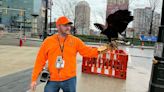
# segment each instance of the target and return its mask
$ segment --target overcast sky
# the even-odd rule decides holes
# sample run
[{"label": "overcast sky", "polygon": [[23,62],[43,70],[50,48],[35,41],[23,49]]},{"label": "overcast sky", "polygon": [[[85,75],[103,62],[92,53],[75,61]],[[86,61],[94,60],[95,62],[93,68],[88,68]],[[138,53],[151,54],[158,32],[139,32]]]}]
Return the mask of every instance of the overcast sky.
[{"label": "overcast sky", "polygon": [[[106,19],[102,19],[102,17],[98,14],[100,13],[104,14],[103,16],[107,15],[106,14],[106,10],[107,0],[84,0],[88,2],[91,8],[91,28],[95,29],[93,25],[93,23],[97,22],[100,23],[104,23],[104,20]],[[130,0],[129,3],[130,3],[129,8],[130,11],[133,11],[133,9],[140,8],[148,7],[150,6],[149,1],[150,0]],[[62,14],[60,10],[55,7],[55,3],[52,8],[53,9],[52,16],[53,14],[53,19],[60,17],[58,16],[62,16]],[[161,9],[162,5],[160,4],[162,4],[162,0],[156,0],[160,2],[156,10],[158,13],[161,13]],[[53,1],[57,2],[59,1],[63,1],[61,0],[54,0]],[[63,2],[63,4],[67,4],[67,2]],[[85,1],[83,0],[75,0],[78,1]],[[73,1],[71,0],[65,0],[69,2],[69,1]],[[130,25],[131,27],[131,24]]]}]

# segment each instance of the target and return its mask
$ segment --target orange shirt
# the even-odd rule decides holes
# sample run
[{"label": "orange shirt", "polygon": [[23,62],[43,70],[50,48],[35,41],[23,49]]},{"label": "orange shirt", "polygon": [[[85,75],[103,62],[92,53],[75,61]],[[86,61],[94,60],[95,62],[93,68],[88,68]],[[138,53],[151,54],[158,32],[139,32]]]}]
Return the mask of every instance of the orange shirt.
[{"label": "orange shirt", "polygon": [[[30,81],[36,81],[40,73],[45,65],[47,60],[48,60],[48,69],[50,73],[50,81],[63,81],[71,78],[76,76],[76,56],[77,52],[81,53],[79,54],[86,57],[97,57],[98,55],[98,53],[97,48],[93,48],[85,45],[80,39],[72,35],[69,35],[66,37],[65,43],[64,40],[65,38],[62,38],[58,36],[58,34],[55,34],[45,39],[41,46],[37,56],[35,64],[33,70],[32,76],[32,80]],[[59,70],[55,67],[56,61],[56,57],[60,55],[61,55],[60,44],[59,46],[59,42],[60,41],[61,46],[64,42],[64,43],[63,58],[65,62],[64,68],[60,69],[60,72],[57,71]],[[59,37],[59,40],[58,39],[57,37]]]}]

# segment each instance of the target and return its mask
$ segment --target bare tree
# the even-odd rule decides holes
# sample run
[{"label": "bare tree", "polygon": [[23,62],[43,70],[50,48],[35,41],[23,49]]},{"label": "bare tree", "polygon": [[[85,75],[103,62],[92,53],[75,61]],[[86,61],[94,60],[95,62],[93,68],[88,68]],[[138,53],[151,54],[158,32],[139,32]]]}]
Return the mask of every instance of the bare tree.
[{"label": "bare tree", "polygon": [[153,23],[155,15],[155,11],[158,7],[159,3],[159,0],[149,0],[149,2],[151,9],[151,14],[150,17],[151,15],[150,20],[149,35],[151,36],[152,35]]},{"label": "bare tree", "polygon": [[[75,13],[75,6],[76,6],[78,2],[75,0],[55,0],[54,3],[55,8],[64,16],[66,16],[73,21],[74,25],[72,26],[75,26],[72,28],[76,29],[77,28],[73,28],[76,26],[75,24],[76,20]],[[75,33],[74,31],[73,33]]]},{"label": "bare tree", "polygon": [[[75,0],[55,0],[54,3],[55,8],[59,10],[60,14],[61,12],[63,16],[66,16],[72,20],[75,21],[75,7],[77,3],[77,1]],[[63,2],[67,2],[68,3],[63,3]]]}]

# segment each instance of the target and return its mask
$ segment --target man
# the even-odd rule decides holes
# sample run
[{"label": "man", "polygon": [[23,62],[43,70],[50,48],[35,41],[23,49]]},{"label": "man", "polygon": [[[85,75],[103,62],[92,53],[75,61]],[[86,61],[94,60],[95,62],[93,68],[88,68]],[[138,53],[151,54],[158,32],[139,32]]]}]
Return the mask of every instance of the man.
[{"label": "man", "polygon": [[37,56],[35,65],[33,70],[31,84],[31,89],[35,91],[36,83],[37,85],[36,81],[40,73],[45,65],[47,60],[48,60],[48,69],[50,73],[50,78],[46,85],[44,89],[44,92],[59,92],[60,88],[61,90],[62,88],[63,92],[76,92],[76,55],[78,51],[82,56],[89,57],[97,57],[100,52],[107,50],[107,48],[106,47],[94,48],[87,46],[78,38],[73,36],[74,35],[70,35],[71,26],[72,22],[71,22],[64,16],[63,16],[57,19],[56,26],[58,30],[58,33],[51,36],[45,39],[41,46]]}]

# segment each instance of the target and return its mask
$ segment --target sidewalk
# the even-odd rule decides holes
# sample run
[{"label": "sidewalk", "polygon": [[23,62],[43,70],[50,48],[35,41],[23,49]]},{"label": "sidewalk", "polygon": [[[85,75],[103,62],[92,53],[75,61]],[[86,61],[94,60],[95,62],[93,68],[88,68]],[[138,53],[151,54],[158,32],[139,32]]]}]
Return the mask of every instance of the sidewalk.
[{"label": "sidewalk", "polygon": [[37,53],[39,48],[37,47],[27,47],[23,46],[23,47],[16,46],[0,45],[0,63],[1,61],[0,68],[0,77],[10,74],[21,71],[28,69],[33,67]]},{"label": "sidewalk", "polygon": [[[77,85],[77,92],[146,92],[148,91],[149,79],[149,73],[144,74],[138,73],[140,72],[144,73],[145,71],[145,70],[141,68],[141,70],[139,67],[135,69],[128,69],[128,73],[127,80],[123,80],[119,79],[106,77],[99,75],[94,75],[81,73],[81,64],[78,64],[78,68]],[[44,89],[45,83],[41,83],[43,84],[38,85],[35,92],[44,92]],[[62,91],[63,90],[59,91],[62,92]],[[26,91],[29,92],[31,91]]]},{"label": "sidewalk", "polygon": [[156,47],[152,46],[132,46],[134,47],[129,46],[127,47],[133,48],[137,48],[150,49],[154,49]]},{"label": "sidewalk", "polygon": [[[86,44],[93,45],[98,45],[107,44],[105,43],[101,43],[89,42],[85,42]],[[132,46],[119,45],[119,47],[123,47],[136,48],[140,48],[142,47],[140,46],[136,46],[130,47]],[[141,48],[145,49],[154,49],[154,46],[144,46]]]},{"label": "sidewalk", "polygon": [[[151,70],[151,64],[152,66],[151,58],[145,58],[131,57],[131,55],[130,54],[141,53],[141,50],[137,49],[132,52],[132,49],[129,49],[129,57],[128,67],[127,76],[127,80],[123,80],[119,79],[106,77],[99,75],[83,74],[81,71],[81,61],[82,59],[80,55],[78,53],[77,58],[77,63],[78,61],[77,70],[77,92],[147,92],[148,90],[149,83]],[[37,47],[24,47],[10,46],[0,45],[0,62],[1,60],[0,69],[0,77],[10,74],[20,71],[22,71],[33,67],[36,56],[39,48]],[[45,92],[43,91],[45,83],[43,83],[39,85],[38,84],[36,92]],[[146,50],[142,52],[144,56],[144,54],[150,56],[151,53],[148,51]],[[12,86],[15,86],[11,84],[9,84]],[[26,81],[29,82],[29,81],[30,80]]]},{"label": "sidewalk", "polygon": [[[123,46],[119,45],[120,47],[124,47],[135,48],[141,48],[142,47],[144,49],[154,49],[154,46],[132,46],[134,47],[129,46],[125,46],[121,45]],[[89,42],[85,42],[86,44],[91,45],[98,45],[107,44],[105,43],[101,43]],[[42,42],[43,40],[42,39],[34,38],[26,38],[26,40],[34,41],[38,41]],[[17,39],[19,39],[18,37]],[[24,39],[24,38],[23,37],[23,39]]]},{"label": "sidewalk", "polygon": [[[26,41],[27,40],[34,41],[38,41],[42,42],[43,40],[42,39],[34,38],[26,38]],[[16,37],[16,39],[21,39],[18,37]],[[25,38],[21,38],[24,40]]]},{"label": "sidewalk", "polygon": [[[127,74],[127,78],[128,79],[124,80],[113,78],[107,77],[99,75],[97,75],[85,74],[81,72],[81,63],[78,63],[77,72],[77,92],[147,92],[148,90],[150,77],[151,69],[152,61],[151,63],[151,58],[145,58],[131,57],[130,52],[129,54],[129,58]],[[45,83],[41,83],[43,84],[38,85],[36,91],[37,92],[44,92],[44,89]],[[135,51],[135,53],[141,52],[139,51]],[[59,91],[62,92],[62,91],[63,90]],[[80,58],[79,60],[81,61]]]}]

